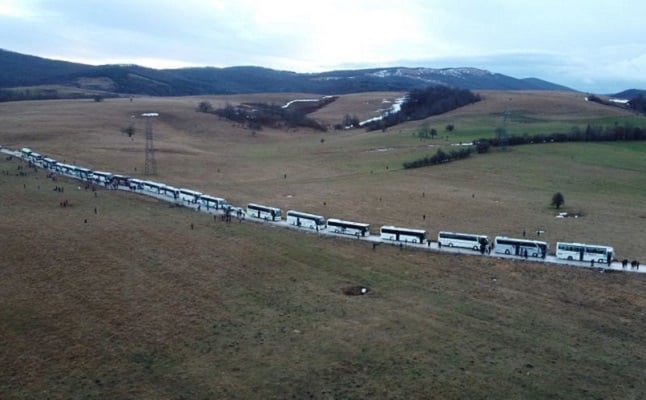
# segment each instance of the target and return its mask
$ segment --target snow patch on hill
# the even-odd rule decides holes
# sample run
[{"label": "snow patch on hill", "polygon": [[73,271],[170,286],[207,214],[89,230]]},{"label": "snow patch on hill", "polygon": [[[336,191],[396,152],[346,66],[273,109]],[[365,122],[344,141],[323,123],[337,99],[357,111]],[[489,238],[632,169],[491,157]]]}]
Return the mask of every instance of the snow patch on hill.
[{"label": "snow patch on hill", "polygon": [[[359,126],[363,126],[368,123],[381,120],[387,116],[398,112],[401,110],[401,106],[406,100],[405,96],[396,99],[390,108],[384,111],[382,110],[378,110],[381,114],[378,116],[359,122]],[[384,99],[381,103],[389,103],[389,101]]]}]

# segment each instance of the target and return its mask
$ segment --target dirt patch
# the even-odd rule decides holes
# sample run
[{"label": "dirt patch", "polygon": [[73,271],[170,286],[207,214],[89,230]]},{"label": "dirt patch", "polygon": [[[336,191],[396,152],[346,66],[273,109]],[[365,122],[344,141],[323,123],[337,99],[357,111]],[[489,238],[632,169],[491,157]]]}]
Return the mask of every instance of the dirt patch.
[{"label": "dirt patch", "polygon": [[348,296],[357,296],[364,295],[370,292],[370,288],[363,286],[353,286],[349,287],[346,287],[342,289],[343,293]]}]

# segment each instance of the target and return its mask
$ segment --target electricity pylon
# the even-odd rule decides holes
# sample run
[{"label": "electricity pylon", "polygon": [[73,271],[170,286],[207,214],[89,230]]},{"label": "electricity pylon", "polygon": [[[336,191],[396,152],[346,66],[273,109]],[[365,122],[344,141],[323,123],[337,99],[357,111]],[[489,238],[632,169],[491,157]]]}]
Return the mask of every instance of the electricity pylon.
[{"label": "electricity pylon", "polygon": [[152,118],[160,116],[158,113],[144,113],[140,115],[146,119],[145,137],[146,135],[145,152],[145,175],[155,175],[157,172],[157,165],[155,157],[155,152],[154,148],[153,135]]}]

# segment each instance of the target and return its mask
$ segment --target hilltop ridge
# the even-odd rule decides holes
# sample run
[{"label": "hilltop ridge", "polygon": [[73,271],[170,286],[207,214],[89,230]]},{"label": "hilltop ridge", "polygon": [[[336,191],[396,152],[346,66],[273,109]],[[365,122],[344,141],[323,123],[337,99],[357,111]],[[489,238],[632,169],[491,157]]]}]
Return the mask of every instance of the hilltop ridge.
[{"label": "hilltop ridge", "polygon": [[[180,96],[189,95],[261,93],[274,92],[303,92],[323,94],[341,94],[376,91],[404,91],[438,85],[473,90],[560,90],[571,91],[572,89],[536,78],[521,79],[472,67],[449,68],[397,67],[331,71],[318,73],[299,73],[254,66],[241,66],[221,68],[211,67],[198,67],[175,69],[154,69],[131,64],[105,65],[95,66],[48,59],[0,49],[0,63],[4,66],[0,74],[0,101],[46,98],[79,97],[98,95],[109,97],[124,95]],[[47,92],[39,91],[36,87],[50,85]],[[60,89],[51,89],[51,85],[57,85]]]}]

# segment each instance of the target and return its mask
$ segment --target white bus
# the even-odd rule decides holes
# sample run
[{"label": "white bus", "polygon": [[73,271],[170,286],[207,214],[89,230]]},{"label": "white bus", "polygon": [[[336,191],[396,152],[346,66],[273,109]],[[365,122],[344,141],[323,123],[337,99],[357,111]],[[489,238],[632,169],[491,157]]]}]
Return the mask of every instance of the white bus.
[{"label": "white bus", "polygon": [[78,178],[82,180],[87,181],[91,179],[92,174],[92,170],[83,167],[77,166],[73,166],[73,169],[72,174]]},{"label": "white bus", "polygon": [[177,200],[180,194],[180,189],[171,186],[165,185],[159,187],[159,194],[161,194],[170,199]]},{"label": "white bus", "polygon": [[55,159],[48,157],[44,157],[42,160],[42,167],[45,168],[52,170],[55,169],[55,164],[56,166],[57,162]]},{"label": "white bus", "polygon": [[179,189],[179,199],[186,202],[191,203],[197,203],[199,199],[202,194],[203,193],[184,188],[180,188],[182,189]]},{"label": "white bus", "polygon": [[58,173],[71,176],[75,176],[74,171],[75,166],[63,163],[56,163],[54,169]]},{"label": "white bus", "polygon": [[42,161],[43,157],[42,155],[36,152],[31,151],[28,155],[27,158],[28,161],[34,164],[39,166],[42,165]]},{"label": "white bus", "polygon": [[21,156],[24,160],[28,160],[29,156],[32,152],[32,150],[26,147],[21,149]]},{"label": "white bus", "polygon": [[544,258],[546,255],[548,246],[546,242],[532,240],[511,238],[499,236],[495,238],[493,251],[496,253],[510,255],[533,257],[540,258]]},{"label": "white bus", "polygon": [[249,203],[247,207],[247,215],[260,219],[268,220],[273,221],[281,221],[281,210],[278,208],[251,203]]},{"label": "white bus", "polygon": [[144,188],[144,181],[135,178],[131,178],[128,183],[131,190],[137,191],[138,190],[143,190]]},{"label": "white bus", "polygon": [[91,176],[91,180],[98,184],[100,184],[107,185],[110,181],[112,177],[112,173],[108,172],[98,171],[93,171]]},{"label": "white bus", "polygon": [[593,261],[601,263],[609,263],[614,256],[614,251],[613,247],[597,245],[590,245],[579,243],[556,242],[556,257],[560,259],[583,261]]},{"label": "white bus", "polygon": [[131,188],[130,182],[132,178],[130,176],[115,174],[111,177],[109,184],[115,188],[125,187],[126,188]]},{"label": "white bus", "polygon": [[141,181],[141,186],[143,191],[155,194],[161,194],[162,190],[162,189],[165,185],[161,183],[159,183],[152,181]]},{"label": "white bus", "polygon": [[225,199],[202,194],[199,199],[199,203],[208,210],[213,209],[224,209],[224,207],[228,205],[227,201]]},{"label": "white bus", "polygon": [[322,216],[291,210],[286,211],[286,220],[289,224],[301,227],[318,230],[325,229],[326,225],[325,218]]},{"label": "white bus", "polygon": [[442,231],[438,232],[438,242],[440,246],[457,247],[472,249],[476,251],[480,251],[482,245],[486,246],[488,243],[488,237],[485,235],[471,234]]},{"label": "white bus", "polygon": [[366,236],[370,234],[369,230],[370,226],[369,224],[356,222],[347,221],[331,218],[327,220],[327,228],[333,232],[337,233],[350,235],[357,236]]},{"label": "white bus", "polygon": [[388,240],[404,242],[419,243],[424,243],[427,237],[427,233],[425,230],[406,228],[391,226],[382,226],[380,229],[380,235],[381,239]]}]

